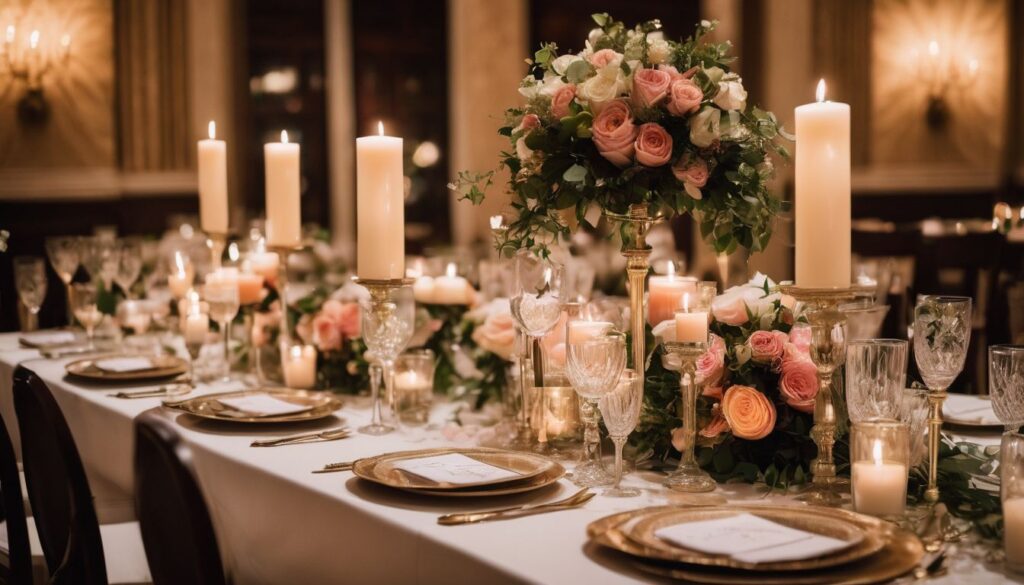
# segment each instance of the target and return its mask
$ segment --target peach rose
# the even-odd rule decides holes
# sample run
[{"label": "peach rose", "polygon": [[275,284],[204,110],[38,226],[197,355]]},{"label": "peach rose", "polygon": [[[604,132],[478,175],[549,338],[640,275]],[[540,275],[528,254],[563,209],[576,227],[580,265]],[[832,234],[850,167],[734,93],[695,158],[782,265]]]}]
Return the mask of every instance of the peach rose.
[{"label": "peach rose", "polygon": [[596,117],[592,125],[593,141],[600,154],[618,167],[623,168],[630,165],[635,151],[634,140],[637,134],[630,108],[626,101],[621,99],[617,99],[609,102]]},{"label": "peach rose", "polygon": [[700,431],[699,435],[709,438],[714,438],[721,434],[721,433],[729,430],[729,423],[723,415],[719,405],[715,405],[712,410],[712,420]]},{"label": "peach rose", "polygon": [[531,113],[525,115],[522,120],[520,125],[521,129],[527,132],[536,128],[540,126],[540,118],[535,114]]},{"label": "peach rose", "polygon": [[558,89],[552,97],[551,108],[552,115],[556,118],[560,119],[571,115],[570,106],[576,96],[576,84],[567,84]]},{"label": "peach rose", "polygon": [[666,108],[673,116],[684,116],[698,110],[700,105],[704,98],[703,92],[697,84],[690,79],[680,77],[671,83],[668,92],[668,102]]},{"label": "peach rose", "polygon": [[600,69],[612,64],[621,63],[623,55],[611,49],[606,48],[595,52],[590,56],[589,61],[595,68]]},{"label": "peach rose", "polygon": [[787,405],[796,410],[806,413],[813,413],[815,398],[819,389],[817,370],[814,364],[808,360],[792,360],[783,362],[782,374],[779,381],[780,394]]},{"label": "peach rose", "polygon": [[672,138],[658,123],[647,123],[640,126],[639,133],[635,142],[636,160],[643,165],[650,167],[656,167],[664,165],[669,161],[672,151]]},{"label": "peach rose", "polygon": [[667,97],[672,78],[668,72],[655,69],[640,69],[633,74],[633,81],[632,100],[634,105],[638,107],[654,107]]},{"label": "peach rose", "polygon": [[316,315],[312,320],[313,340],[317,347],[321,351],[335,351],[341,349],[344,337],[334,321],[322,312]]},{"label": "peach rose", "polygon": [[723,398],[724,390],[722,386],[705,386],[702,391],[702,396],[710,399],[719,401]]},{"label": "peach rose", "polygon": [[765,364],[769,364],[782,359],[788,337],[786,334],[780,331],[754,331],[747,340],[747,344],[751,351],[751,357],[754,362]]},{"label": "peach rose", "polygon": [[724,373],[724,359],[726,350],[724,340],[716,335],[712,334],[711,342],[707,351],[699,357],[696,366],[696,379],[698,383],[708,387],[716,385],[721,380]]},{"label": "peach rose", "polygon": [[325,302],[321,310],[330,316],[345,337],[350,339],[359,338],[361,329],[361,316],[360,309],[357,303],[353,302],[345,303],[332,299]]},{"label": "peach rose", "polygon": [[509,313],[495,313],[488,316],[485,321],[474,329],[472,339],[483,349],[491,352],[506,360],[510,359],[515,346],[515,321]]},{"label": "peach rose", "polygon": [[709,177],[709,171],[707,163],[703,158],[698,157],[692,158],[688,155],[683,155],[679,159],[672,167],[672,171],[675,177],[684,184],[684,188],[689,195],[695,199],[702,199],[702,192],[699,190],[705,186]]},{"label": "peach rose", "polygon": [[752,387],[739,385],[735,385],[726,390],[721,403],[722,412],[732,431],[733,435],[739,438],[749,440],[759,440],[769,435],[774,428],[777,416],[775,408],[767,396]]}]

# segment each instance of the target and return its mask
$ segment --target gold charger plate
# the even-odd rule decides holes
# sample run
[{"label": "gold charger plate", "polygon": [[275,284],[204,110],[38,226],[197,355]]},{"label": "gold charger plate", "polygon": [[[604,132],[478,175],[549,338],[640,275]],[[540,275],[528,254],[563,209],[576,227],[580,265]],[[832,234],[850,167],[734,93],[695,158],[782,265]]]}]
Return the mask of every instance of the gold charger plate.
[{"label": "gold charger plate", "polygon": [[[886,543],[884,536],[878,529],[866,529],[847,518],[830,514],[823,514],[816,508],[805,507],[749,506],[734,505],[727,507],[711,507],[668,510],[647,515],[634,524],[632,528],[624,531],[627,537],[648,549],[650,558],[692,564],[751,570],[783,571],[788,570],[804,570],[834,566],[854,561],[878,552]],[[709,554],[672,544],[656,536],[655,532],[661,528],[682,523],[717,519],[736,515],[742,513],[748,513],[782,525],[848,542],[849,547],[813,558],[755,563],[743,562],[724,555]]]},{"label": "gold charger plate", "polygon": [[[252,390],[247,390],[208,394],[181,401],[164,402],[164,406],[178,410],[199,417],[213,420],[244,423],[286,423],[316,420],[330,416],[342,406],[342,402],[335,395],[322,391],[301,390],[285,388],[263,388]],[[225,414],[225,412],[234,410],[218,401],[221,399],[247,396],[257,394],[265,394],[284,401],[310,408],[301,412],[269,416],[250,416]]]},{"label": "gold charger plate", "polygon": [[111,372],[102,370],[97,366],[96,362],[113,358],[138,357],[130,355],[105,355],[81,359],[68,363],[64,368],[69,375],[94,381],[141,381],[161,379],[180,375],[188,371],[188,362],[176,356],[165,355],[157,356],[145,356],[150,358],[154,367],[141,370],[137,370],[126,372]]},{"label": "gold charger plate", "polygon": [[815,508],[824,514],[847,519],[860,525],[867,531],[878,530],[883,533],[885,544],[877,553],[847,564],[804,571],[751,571],[709,566],[691,565],[648,558],[649,549],[629,538],[619,527],[642,516],[664,511],[678,510],[678,507],[664,506],[631,511],[607,516],[588,525],[587,533],[593,543],[627,555],[639,569],[649,573],[695,583],[749,585],[817,585],[822,584],[863,585],[888,581],[907,573],[916,567],[924,555],[924,549],[918,537],[887,522],[839,509]]},{"label": "gold charger plate", "polygon": [[[556,482],[565,474],[564,468],[556,462],[536,454],[481,448],[438,448],[422,450],[396,452],[358,460],[353,463],[353,473],[359,478],[390,487],[421,494],[458,497],[492,496],[513,494],[539,489]],[[404,460],[449,454],[458,453],[490,465],[519,472],[521,476],[517,478],[467,484],[454,484],[434,481],[395,468],[394,463]]]}]

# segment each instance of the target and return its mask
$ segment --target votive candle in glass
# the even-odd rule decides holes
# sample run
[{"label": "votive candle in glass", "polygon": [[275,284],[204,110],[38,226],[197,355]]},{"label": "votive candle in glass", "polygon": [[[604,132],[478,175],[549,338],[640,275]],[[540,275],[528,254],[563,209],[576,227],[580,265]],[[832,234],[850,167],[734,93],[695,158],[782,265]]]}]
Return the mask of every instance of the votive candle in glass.
[{"label": "votive candle in glass", "polygon": [[295,345],[286,348],[282,355],[282,367],[285,384],[288,388],[299,389],[312,389],[316,384],[317,351],[312,345]]},{"label": "votive candle in glass", "polygon": [[1000,454],[1000,477],[1002,509],[1003,509],[1005,565],[1008,570],[1017,573],[1024,573],[1024,434],[1008,432],[1003,435]]},{"label": "votive candle in glass", "polygon": [[850,453],[852,465],[852,490],[854,511],[881,517],[896,517],[902,515],[905,509],[909,466],[909,428],[907,424],[895,421],[870,421],[853,425],[850,435]]},{"label": "votive candle in glass", "polygon": [[408,351],[398,356],[395,362],[395,371],[393,384],[395,395],[396,414],[401,422],[412,426],[423,425],[428,422],[433,394],[433,383],[436,360],[433,352],[428,349]]}]

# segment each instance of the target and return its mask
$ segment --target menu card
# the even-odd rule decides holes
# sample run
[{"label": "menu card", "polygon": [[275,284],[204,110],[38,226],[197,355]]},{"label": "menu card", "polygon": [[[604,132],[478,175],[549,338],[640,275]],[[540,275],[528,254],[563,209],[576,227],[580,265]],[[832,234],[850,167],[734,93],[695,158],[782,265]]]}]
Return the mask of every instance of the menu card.
[{"label": "menu card", "polygon": [[749,513],[742,513],[732,516],[711,520],[683,523],[665,527],[655,531],[656,536],[678,546],[709,554],[729,556],[738,561],[750,563],[758,563],[797,560],[817,557],[847,548],[857,541],[845,541],[785,526]]},{"label": "menu card", "polygon": [[487,464],[458,453],[439,455],[398,461],[393,463],[392,467],[439,483],[460,484],[468,484],[489,483],[514,479],[521,477],[521,473]]},{"label": "menu card", "polygon": [[68,344],[75,342],[77,338],[73,332],[67,331],[41,331],[22,335],[19,340],[22,345],[29,347],[41,347]]},{"label": "menu card", "polygon": [[[233,397],[219,398],[218,402],[236,411],[243,416],[276,416],[304,412],[311,409],[311,406],[292,403],[267,394],[258,393]],[[226,414],[231,415],[228,411]]]},{"label": "menu card", "polygon": [[125,373],[153,369],[154,365],[150,357],[120,357],[118,358],[110,358],[98,360],[94,362],[95,366],[102,371],[113,373]]}]

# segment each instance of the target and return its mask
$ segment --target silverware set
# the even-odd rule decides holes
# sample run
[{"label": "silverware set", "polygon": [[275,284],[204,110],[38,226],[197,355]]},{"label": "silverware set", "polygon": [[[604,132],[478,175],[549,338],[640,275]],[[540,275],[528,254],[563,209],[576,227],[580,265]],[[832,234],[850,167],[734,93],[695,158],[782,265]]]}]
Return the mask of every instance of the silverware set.
[{"label": "silverware set", "polygon": [[255,440],[251,443],[250,447],[268,447],[319,442],[325,442],[343,439],[351,435],[351,430],[347,427],[336,428],[317,432],[300,434],[276,439]]},{"label": "silverware set", "polygon": [[487,521],[511,519],[538,514],[574,509],[582,506],[593,498],[596,494],[585,488],[568,497],[558,501],[535,504],[529,504],[479,512],[470,512],[446,514],[438,517],[438,523],[442,525],[451,526],[477,523]]},{"label": "silverware set", "polygon": [[108,394],[108,396],[123,399],[135,399],[168,396],[174,396],[186,394],[191,391],[191,387],[186,384],[171,384],[152,389],[141,390],[137,391],[124,391]]},{"label": "silverware set", "polygon": [[345,461],[326,464],[322,469],[314,470],[311,472],[317,474],[325,473],[329,473],[347,471],[351,471],[355,462],[356,461]]}]

